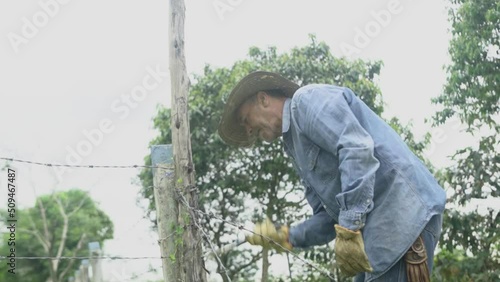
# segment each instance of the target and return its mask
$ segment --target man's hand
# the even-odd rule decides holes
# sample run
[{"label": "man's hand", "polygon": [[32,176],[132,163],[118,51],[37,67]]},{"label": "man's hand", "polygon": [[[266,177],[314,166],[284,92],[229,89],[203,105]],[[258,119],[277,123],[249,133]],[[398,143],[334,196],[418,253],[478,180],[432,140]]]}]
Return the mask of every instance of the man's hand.
[{"label": "man's hand", "polygon": [[337,262],[340,269],[343,274],[349,277],[354,276],[358,273],[363,272],[372,272],[373,270],[369,262],[364,248],[364,244],[361,232],[359,231],[353,231],[336,224],[335,228],[337,236],[335,246],[335,253]]},{"label": "man's hand", "polygon": [[[260,245],[266,248],[274,248],[279,252],[283,251],[283,248],[290,250],[292,249],[292,245],[289,243],[288,238],[289,234],[287,226],[281,226],[277,229],[275,225],[268,218],[264,221],[256,224],[254,230],[255,234],[249,235],[246,239],[250,244],[255,245]],[[269,239],[270,239],[276,243],[271,242]]]}]

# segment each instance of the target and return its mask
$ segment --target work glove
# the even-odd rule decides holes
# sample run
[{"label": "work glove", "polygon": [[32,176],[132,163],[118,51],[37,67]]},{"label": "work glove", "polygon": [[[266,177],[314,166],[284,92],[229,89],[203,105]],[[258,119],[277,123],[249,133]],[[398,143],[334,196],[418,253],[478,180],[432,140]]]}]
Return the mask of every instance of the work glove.
[{"label": "work glove", "polygon": [[[262,222],[256,224],[253,231],[255,234],[249,235],[246,239],[250,244],[263,246],[265,248],[274,248],[279,252],[283,251],[283,248],[287,250],[292,250],[292,245],[288,242],[289,234],[289,227],[285,226],[276,227],[268,217]],[[274,242],[270,241],[269,239],[273,240]]]},{"label": "work glove", "polygon": [[335,250],[336,261],[342,273],[348,277],[352,277],[361,272],[371,272],[373,271],[364,248],[364,244],[361,232],[359,231],[353,231],[336,224],[335,228],[337,236],[334,250]]}]

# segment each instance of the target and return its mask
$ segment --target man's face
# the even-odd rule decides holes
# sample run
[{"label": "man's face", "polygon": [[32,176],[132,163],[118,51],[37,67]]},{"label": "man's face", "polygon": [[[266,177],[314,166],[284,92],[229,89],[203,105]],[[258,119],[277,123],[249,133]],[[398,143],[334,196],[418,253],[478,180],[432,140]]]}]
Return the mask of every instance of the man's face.
[{"label": "man's face", "polygon": [[282,135],[281,120],[278,116],[281,116],[281,113],[277,113],[275,107],[271,107],[271,98],[266,95],[264,96],[258,95],[256,100],[250,100],[245,102],[238,110],[238,116],[240,124],[245,127],[248,135],[251,136],[255,136],[266,142],[271,142]]}]

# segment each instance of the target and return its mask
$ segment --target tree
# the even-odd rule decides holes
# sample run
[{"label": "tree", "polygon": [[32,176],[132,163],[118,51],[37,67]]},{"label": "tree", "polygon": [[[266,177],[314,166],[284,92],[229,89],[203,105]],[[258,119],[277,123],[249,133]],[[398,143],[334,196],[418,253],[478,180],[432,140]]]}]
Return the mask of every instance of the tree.
[{"label": "tree", "polygon": [[[267,215],[275,222],[287,224],[294,223],[304,219],[309,210],[307,203],[303,199],[303,187],[291,164],[283,152],[280,142],[270,144],[258,143],[251,148],[239,149],[225,145],[217,134],[217,130],[225,98],[240,79],[248,73],[258,70],[267,70],[280,73],[301,85],[313,83],[328,83],[351,87],[376,113],[381,114],[383,110],[382,98],[376,80],[382,66],[381,62],[350,61],[332,55],[328,46],[311,36],[311,42],[308,46],[294,48],[288,53],[278,54],[276,48],[272,47],[264,50],[254,47],[250,48],[248,59],[238,61],[230,68],[213,68],[206,66],[202,75],[195,75],[190,91],[189,102],[192,148],[201,205],[205,211],[230,222],[260,221]],[[256,261],[263,259],[263,282],[267,275],[267,256],[272,254],[260,251],[256,253],[241,247],[220,256],[222,263],[217,270],[221,273],[225,265],[229,279],[241,281],[251,279],[256,271]],[[206,217],[203,222],[215,245],[220,248],[235,239],[238,230],[226,222]],[[154,127],[159,130],[159,136],[152,141],[150,145],[170,143],[171,137],[169,126],[171,116],[169,109],[161,109],[154,121]],[[139,176],[143,186],[142,195],[149,200],[149,214],[153,217],[154,205],[150,170],[143,170]],[[324,247],[311,249],[306,256],[327,266],[331,264],[332,248]],[[317,276],[305,266],[303,275],[312,277]],[[293,269],[302,268],[301,264],[292,259]],[[403,132],[403,127],[395,120],[394,127]],[[413,141],[413,135],[407,134],[408,139],[422,147],[420,143]],[[148,155],[145,163],[151,163]],[[319,254],[324,254],[322,261]]]},{"label": "tree", "polygon": [[458,117],[467,127],[467,131],[479,140],[475,146],[463,148],[456,152],[452,159],[457,163],[439,173],[440,183],[449,190],[448,211],[445,215],[442,241],[440,245],[443,250],[436,258],[436,280],[453,281],[493,281],[500,276],[500,234],[499,230],[500,212],[499,207],[491,207],[485,212],[481,212],[477,209],[471,212],[461,212],[474,200],[498,198],[500,185],[499,125],[498,120],[500,113],[500,48],[500,2],[492,0],[450,0],[451,6],[449,16],[452,26],[452,37],[449,49],[451,64],[447,66],[448,78],[442,94],[432,101],[443,108],[433,117],[434,125],[442,124],[452,117]]},{"label": "tree", "polygon": [[[105,240],[113,238],[113,224],[109,218],[84,191],[76,189],[66,191],[38,197],[34,207],[16,211],[17,219],[17,225],[15,247],[17,257],[50,257],[73,256],[88,256],[87,242],[96,241],[101,243]],[[66,281],[79,266],[79,260],[56,260],[38,259],[36,260],[16,260],[16,275],[9,274],[4,263],[0,264],[0,281],[25,281],[42,282],[49,281],[53,282]],[[0,249],[2,254],[6,253],[7,245],[2,245]],[[2,242],[6,242],[7,234],[5,234]],[[7,219],[3,215],[1,219]]]}]

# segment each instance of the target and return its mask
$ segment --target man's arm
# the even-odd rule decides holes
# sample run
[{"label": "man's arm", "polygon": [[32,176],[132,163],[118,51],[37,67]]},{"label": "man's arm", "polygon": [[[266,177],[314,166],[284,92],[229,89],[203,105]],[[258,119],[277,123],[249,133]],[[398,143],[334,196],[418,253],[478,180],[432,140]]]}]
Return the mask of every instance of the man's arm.
[{"label": "man's arm", "polygon": [[374,156],[374,143],[371,137],[360,124],[354,115],[343,95],[343,91],[352,91],[346,88],[322,86],[305,88],[302,92],[297,92],[292,103],[292,108],[302,130],[311,141],[323,149],[334,154],[339,160],[339,171],[341,179],[341,192],[335,197],[340,207],[339,225],[354,231],[361,229],[365,224],[366,216],[373,208],[373,194],[375,178],[375,174],[379,166],[379,162]]},{"label": "man's arm", "polygon": [[332,241],[335,237],[335,231],[334,226],[336,222],[326,211],[312,189],[306,186],[306,198],[313,210],[313,216],[301,223],[290,228],[289,235],[289,241],[294,248],[305,248],[317,245],[322,245]]}]

